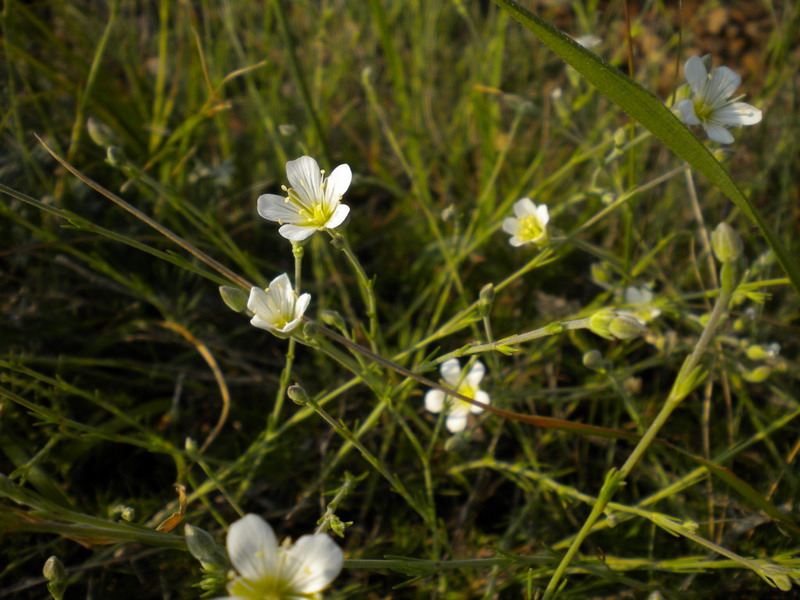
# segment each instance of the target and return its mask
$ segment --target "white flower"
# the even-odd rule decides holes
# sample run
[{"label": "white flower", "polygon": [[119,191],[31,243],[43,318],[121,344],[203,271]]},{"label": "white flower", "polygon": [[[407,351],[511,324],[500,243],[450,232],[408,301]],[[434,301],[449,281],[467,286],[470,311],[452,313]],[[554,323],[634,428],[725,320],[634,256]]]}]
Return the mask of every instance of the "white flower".
[{"label": "white flower", "polygon": [[328,586],[341,571],[344,559],[341,549],[326,534],[306,535],[299,538],[295,544],[279,546],[272,528],[260,516],[249,514],[231,525],[227,538],[227,549],[232,564],[238,573],[226,587],[231,596],[218,600],[297,600],[308,599]]},{"label": "white flower", "polygon": [[308,156],[303,156],[286,164],[287,177],[292,187],[283,189],[289,194],[286,198],[272,194],[261,195],[257,202],[257,210],[261,217],[282,224],[278,232],[284,237],[293,241],[303,241],[319,229],[333,229],[340,225],[349,213],[349,206],[340,203],[342,196],[347,190],[351,182],[352,174],[348,164],[338,165],[328,177],[324,178],[316,160]]},{"label": "white flower", "polygon": [[688,125],[702,125],[711,140],[724,144],[731,144],[735,140],[726,128],[743,125],[753,125],[761,121],[762,115],[760,110],[746,103],[737,101],[741,96],[731,98],[741,83],[741,77],[729,68],[723,66],[716,69],[709,74],[702,59],[697,56],[692,56],[685,62],[684,73],[692,91],[692,98],[681,100],[677,105],[681,120]]},{"label": "white flower", "polygon": [[252,287],[247,305],[248,309],[254,313],[250,324],[274,333],[287,334],[293,330],[299,323],[310,301],[310,294],[304,293],[298,298],[286,273],[274,278],[266,290],[256,287]]},{"label": "white flower", "polygon": [[546,205],[536,205],[528,198],[523,198],[515,203],[513,207],[516,217],[508,217],[503,222],[502,227],[505,232],[511,234],[510,244],[515,247],[530,243],[544,243],[547,239],[547,225],[549,221],[549,213]]},{"label": "white flower", "polygon": [[[479,384],[485,372],[485,366],[479,361],[475,362],[466,376],[462,378],[462,371],[458,358],[451,358],[442,363],[440,370],[445,383],[460,394],[486,404],[490,404],[490,396],[484,391],[479,389]],[[467,417],[470,412],[476,414],[483,412],[483,407],[469,404],[456,398],[449,398],[450,402],[445,423],[448,430],[454,433],[465,430],[467,422]],[[446,394],[442,390],[432,389],[426,393],[424,398],[425,408],[432,413],[440,413],[445,407]]]}]

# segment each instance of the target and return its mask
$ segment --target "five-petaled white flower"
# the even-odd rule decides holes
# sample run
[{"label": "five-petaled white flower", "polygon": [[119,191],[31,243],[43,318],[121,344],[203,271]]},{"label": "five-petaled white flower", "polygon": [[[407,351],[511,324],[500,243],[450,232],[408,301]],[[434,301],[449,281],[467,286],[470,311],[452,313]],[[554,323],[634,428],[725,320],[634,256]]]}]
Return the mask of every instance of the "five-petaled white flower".
[{"label": "five-petaled white flower", "polygon": [[550,219],[547,206],[543,204],[538,206],[528,198],[523,198],[514,204],[513,208],[516,216],[504,219],[502,226],[503,230],[511,235],[509,243],[515,247],[531,243],[544,243],[547,239],[547,225]]},{"label": "five-petaled white flower", "polygon": [[270,525],[257,515],[249,514],[231,525],[227,538],[227,548],[231,563],[238,573],[226,587],[231,596],[219,600],[299,600],[311,598],[330,584],[341,571],[344,559],[342,551],[327,534],[303,535],[292,545],[279,546],[275,535]]},{"label": "five-petaled white flower", "polygon": [[[465,396],[486,404],[490,404],[490,396],[478,387],[485,372],[485,367],[480,361],[476,361],[466,375],[462,377],[462,371],[458,358],[450,358],[441,364],[440,370],[445,383],[457,392]],[[483,412],[484,408],[470,404],[450,396],[445,425],[449,431],[456,433],[464,430],[467,423],[467,417],[470,412],[477,414]],[[432,389],[426,393],[424,398],[425,408],[432,413],[439,413],[445,408],[446,394],[442,390]]]},{"label": "five-petaled white flower", "polygon": [[256,287],[252,287],[247,305],[248,309],[254,313],[250,323],[257,327],[279,334],[288,334],[299,324],[311,298],[310,294],[304,293],[298,298],[287,275],[284,273],[274,279],[266,290]]},{"label": "five-petaled white flower", "polygon": [[308,156],[303,156],[295,160],[287,162],[286,167],[290,188],[283,188],[288,194],[286,198],[272,194],[265,194],[258,197],[257,208],[259,215],[265,219],[281,223],[279,233],[287,239],[298,242],[304,240],[320,229],[333,229],[340,225],[349,213],[349,206],[340,203],[341,198],[351,184],[352,174],[348,164],[341,164],[333,170],[329,177],[324,178],[316,160]]},{"label": "five-petaled white flower", "polygon": [[735,140],[726,128],[743,125],[754,125],[762,120],[762,111],[746,103],[737,101],[743,96],[731,98],[741,83],[741,77],[729,68],[722,66],[714,70],[709,74],[703,60],[697,56],[691,56],[684,65],[684,73],[692,91],[692,98],[681,100],[677,105],[681,120],[688,125],[702,125],[711,140],[724,144],[730,144]]}]

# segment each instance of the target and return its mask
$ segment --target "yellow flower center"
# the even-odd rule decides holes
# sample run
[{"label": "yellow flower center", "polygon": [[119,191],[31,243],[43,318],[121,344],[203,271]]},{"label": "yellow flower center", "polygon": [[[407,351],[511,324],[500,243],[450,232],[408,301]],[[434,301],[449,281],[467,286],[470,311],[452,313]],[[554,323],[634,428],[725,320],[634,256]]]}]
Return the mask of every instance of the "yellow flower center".
[{"label": "yellow flower center", "polygon": [[519,219],[519,229],[518,238],[524,242],[533,242],[538,241],[542,238],[545,231],[537,215],[530,215]]},{"label": "yellow flower center", "polygon": [[708,121],[713,113],[713,107],[704,101],[703,99],[693,101],[693,106],[695,114],[700,122],[704,123]]},{"label": "yellow flower center", "polygon": [[319,198],[314,198],[309,205],[300,200],[293,188],[288,190],[288,199],[298,207],[298,214],[306,219],[305,226],[321,228],[329,221],[334,211],[326,209],[325,203],[319,199],[324,197],[326,184],[324,183],[321,188]]}]

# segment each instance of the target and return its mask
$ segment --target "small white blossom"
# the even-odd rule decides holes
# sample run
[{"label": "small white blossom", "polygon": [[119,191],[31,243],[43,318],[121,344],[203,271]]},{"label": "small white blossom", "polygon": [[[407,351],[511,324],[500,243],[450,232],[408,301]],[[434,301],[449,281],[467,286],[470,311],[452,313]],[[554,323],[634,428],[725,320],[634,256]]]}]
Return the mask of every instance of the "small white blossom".
[{"label": "small white blossom", "polygon": [[349,205],[341,204],[340,200],[349,187],[352,177],[351,170],[347,164],[340,165],[333,170],[329,177],[325,178],[316,161],[307,155],[286,163],[287,177],[292,187],[283,189],[289,194],[286,198],[273,194],[263,194],[257,200],[257,211],[262,218],[280,223],[279,233],[285,238],[298,242],[304,240],[320,229],[333,229],[340,226],[350,211]]},{"label": "small white blossom", "polygon": [[254,313],[251,321],[251,325],[279,334],[288,334],[299,324],[311,298],[309,293],[304,293],[298,298],[287,275],[284,273],[274,279],[266,290],[256,287],[252,287],[247,305],[248,309]]},{"label": "small white blossom", "polygon": [[684,65],[684,73],[692,91],[692,97],[680,101],[677,105],[681,120],[687,125],[702,125],[711,140],[724,144],[730,144],[735,140],[727,128],[736,126],[753,125],[761,121],[762,111],[746,103],[738,101],[742,96],[731,98],[741,83],[741,77],[729,68],[722,66],[714,70],[709,74],[702,59],[697,56],[691,56]]},{"label": "small white blossom", "polygon": [[342,569],[344,558],[342,551],[327,534],[303,535],[292,545],[278,545],[276,537],[270,525],[257,515],[249,514],[231,525],[227,538],[227,547],[230,560],[236,572],[227,587],[230,596],[217,600],[300,600],[310,598],[327,587],[338,575]]},{"label": "small white blossom", "polygon": [[514,204],[513,208],[516,216],[506,218],[503,222],[502,227],[505,232],[511,234],[509,243],[515,247],[531,243],[544,243],[547,239],[547,225],[549,221],[549,214],[547,206],[543,204],[538,206],[528,198],[523,198]]},{"label": "small white blossom", "polygon": [[[441,374],[446,384],[460,394],[486,404],[490,404],[490,396],[478,387],[485,372],[485,367],[480,361],[476,361],[466,375],[462,377],[462,371],[458,358],[452,358],[443,362],[440,368]],[[483,412],[483,407],[469,404],[456,398],[449,398],[450,404],[447,410],[445,425],[449,431],[456,433],[464,430],[467,423],[467,417],[469,413],[477,414]],[[432,413],[439,413],[445,409],[446,394],[442,390],[432,389],[426,393],[424,398],[425,408]]]}]

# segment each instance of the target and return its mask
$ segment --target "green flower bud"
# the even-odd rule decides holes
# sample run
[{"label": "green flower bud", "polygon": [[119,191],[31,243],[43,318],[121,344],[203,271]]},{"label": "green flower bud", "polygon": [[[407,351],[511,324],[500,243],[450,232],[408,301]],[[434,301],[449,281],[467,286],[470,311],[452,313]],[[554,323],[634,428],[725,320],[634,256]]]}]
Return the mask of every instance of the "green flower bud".
[{"label": "green flower bud", "polygon": [[589,319],[589,330],[599,336],[611,340],[613,337],[610,332],[609,327],[611,322],[615,317],[615,311],[610,308],[604,308],[593,313]]},{"label": "green flower bud", "polygon": [[482,318],[487,317],[491,311],[495,296],[494,284],[490,283],[482,287],[479,296],[478,312]]},{"label": "green flower bud", "polygon": [[209,571],[226,571],[230,566],[225,550],[219,545],[209,533],[202,529],[186,523],[184,530],[187,546],[191,555],[200,562],[204,570]]},{"label": "green flower bud", "polygon": [[347,326],[344,317],[337,311],[330,309],[323,309],[320,313],[321,320],[326,324],[334,327],[343,332],[347,332]]},{"label": "green flower bud", "polygon": [[720,262],[725,263],[737,260],[742,256],[743,247],[742,239],[734,229],[726,223],[722,221],[712,233],[711,239],[712,247],[715,255]]},{"label": "green flower bud", "polygon": [[294,384],[287,389],[287,394],[290,399],[297,404],[303,406],[308,404],[310,400],[306,392],[303,387],[298,384]]},{"label": "green flower bud", "polygon": [[68,584],[68,574],[63,564],[54,554],[45,563],[43,569],[43,575],[49,582],[47,585],[49,591],[54,600],[62,600]]},{"label": "green flower bud", "polygon": [[232,310],[236,312],[242,312],[247,308],[248,296],[244,291],[239,288],[228,286],[219,286],[219,292],[226,305]]},{"label": "green flower bud", "polygon": [[590,369],[597,371],[605,371],[605,362],[601,354],[598,350],[594,349],[584,353],[582,360],[583,365]]},{"label": "green flower bud", "polygon": [[101,147],[107,147],[115,145],[118,141],[112,129],[107,125],[91,117],[87,121],[86,127],[89,135],[94,143]]},{"label": "green flower bud", "polygon": [[48,558],[43,567],[43,574],[46,579],[53,582],[58,581],[62,581],[68,577],[65,567],[57,556],[53,555]]},{"label": "green flower bud", "polygon": [[608,329],[612,336],[620,340],[634,339],[640,337],[646,333],[647,327],[637,318],[633,314],[624,312],[617,312],[612,320],[608,323]]},{"label": "green flower bud", "polygon": [[124,153],[122,149],[116,146],[107,146],[106,162],[112,166],[116,167],[123,166],[125,161],[125,157]]},{"label": "green flower bud", "polygon": [[745,380],[751,383],[761,383],[767,380],[770,376],[772,372],[771,368],[765,365],[761,365],[749,371],[745,371],[742,375]]}]

